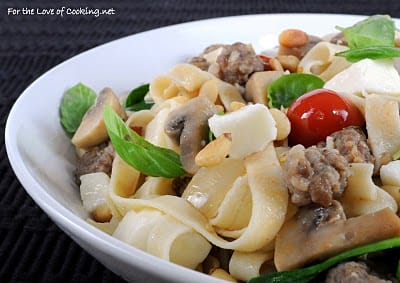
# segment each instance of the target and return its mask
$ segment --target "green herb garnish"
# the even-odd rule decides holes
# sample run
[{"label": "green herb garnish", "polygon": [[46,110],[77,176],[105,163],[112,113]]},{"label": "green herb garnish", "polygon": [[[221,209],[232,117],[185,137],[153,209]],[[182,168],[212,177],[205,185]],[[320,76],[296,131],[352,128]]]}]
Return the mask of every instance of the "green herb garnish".
[{"label": "green herb garnish", "polygon": [[66,91],[61,101],[60,110],[60,121],[62,126],[65,131],[69,136],[73,136],[80,124],[84,115],[87,111],[94,103],[96,99],[96,93],[90,88],[81,83],[79,83],[74,86]]},{"label": "green herb garnish", "polygon": [[356,62],[363,59],[367,58],[375,60],[380,59],[385,59],[389,58],[400,57],[400,48],[393,47],[387,46],[372,46],[368,47],[365,47],[361,48],[351,49],[337,53],[338,54],[335,55],[344,57],[350,62]]},{"label": "green herb garnish", "polygon": [[347,40],[350,49],[367,47],[372,46],[394,46],[395,26],[394,21],[387,16],[381,15],[375,15],[359,22],[352,26],[347,28],[336,27],[342,31]]},{"label": "green herb garnish", "polygon": [[286,107],[290,106],[292,102],[305,93],[315,89],[322,88],[324,84],[324,81],[315,75],[309,74],[294,73],[292,74],[284,75],[276,80],[270,84],[267,90],[267,95],[269,100],[268,105],[271,107],[280,108],[281,106]]},{"label": "green herb garnish", "polygon": [[322,272],[345,260],[365,254],[373,252],[381,251],[392,248],[400,247],[400,236],[395,238],[389,239],[358,247],[341,253],[326,260],[320,263],[307,267],[299,269],[294,270],[270,273],[251,279],[248,283],[290,283],[294,282],[299,283],[304,283],[309,282]]},{"label": "green herb garnish", "polygon": [[150,109],[154,104],[155,103],[146,102],[144,99],[149,90],[149,84],[144,84],[132,90],[128,95],[125,101],[124,106],[126,110],[133,111],[137,111],[146,109]]},{"label": "green herb garnish", "polygon": [[382,15],[374,15],[347,28],[337,28],[343,32],[343,33],[348,42],[349,50],[337,53],[337,56],[345,57],[348,61],[353,62],[368,58],[371,59],[382,59],[400,57],[400,48],[395,48],[395,23],[390,17]]},{"label": "green herb garnish", "polygon": [[173,178],[178,177],[186,173],[182,166],[179,155],[172,150],[156,146],[147,141],[142,137],[128,127],[120,117],[115,112],[110,106],[106,105],[103,112],[104,121],[110,138],[115,150],[118,154],[125,162],[144,174],[151,176],[160,177]]}]

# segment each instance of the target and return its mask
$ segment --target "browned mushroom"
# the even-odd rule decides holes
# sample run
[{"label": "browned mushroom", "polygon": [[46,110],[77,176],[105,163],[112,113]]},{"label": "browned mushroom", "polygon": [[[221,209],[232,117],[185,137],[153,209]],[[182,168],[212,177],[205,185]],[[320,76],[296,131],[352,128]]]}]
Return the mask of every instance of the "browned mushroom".
[{"label": "browned mushroom", "polygon": [[278,271],[295,269],[317,260],[323,259],[343,251],[362,245],[397,236],[400,236],[400,219],[393,211],[388,208],[383,209],[377,212],[347,219],[341,217],[342,213],[333,213],[333,218],[331,208],[315,208],[313,210],[302,208],[299,213],[286,223],[278,234],[276,239],[274,260]]},{"label": "browned mushroom", "polygon": [[189,173],[193,174],[197,171],[198,167],[195,163],[195,155],[205,146],[208,135],[208,119],[217,112],[217,108],[208,98],[199,96],[189,101],[180,107],[171,112],[166,120],[165,131],[180,147],[181,152],[180,157],[184,169]]},{"label": "browned mushroom", "polygon": [[125,118],[125,113],[117,97],[114,93],[110,88],[104,88],[100,93],[96,100],[95,104],[88,110],[84,116],[80,125],[76,132],[72,138],[72,142],[76,147],[81,148],[89,148],[100,144],[108,139],[108,136],[105,124],[102,115],[105,105],[110,105],[117,113],[117,114],[123,118]]}]

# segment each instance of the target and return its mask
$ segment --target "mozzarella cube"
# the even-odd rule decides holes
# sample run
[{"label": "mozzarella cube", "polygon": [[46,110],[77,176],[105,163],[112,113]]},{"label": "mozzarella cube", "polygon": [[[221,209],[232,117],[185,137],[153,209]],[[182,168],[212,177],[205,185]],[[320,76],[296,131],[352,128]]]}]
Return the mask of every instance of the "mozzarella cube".
[{"label": "mozzarella cube", "polygon": [[230,112],[224,115],[214,115],[208,120],[209,126],[214,135],[217,137],[225,133],[230,133],[232,138],[232,145],[229,157],[238,159],[243,158],[252,153],[263,150],[270,142],[276,139],[277,133],[276,123],[267,107],[262,104],[251,104],[243,107],[233,112]]},{"label": "mozzarella cube", "polygon": [[106,204],[106,196],[108,189],[110,179],[108,175],[102,172],[98,172],[94,173],[91,173],[80,176],[81,183],[80,188],[80,193],[84,209],[89,213],[93,212],[96,207],[103,204]]},{"label": "mozzarella cube", "polygon": [[387,185],[400,186],[400,160],[396,160],[390,162],[385,165],[382,165],[380,169],[380,174],[381,180],[384,185]]},{"label": "mozzarella cube", "polygon": [[337,74],[324,85],[324,88],[336,91],[340,93],[359,95],[364,95],[374,93],[374,94],[395,95],[400,95],[400,77],[391,59],[385,60],[379,60],[363,59],[353,64],[343,71]]}]

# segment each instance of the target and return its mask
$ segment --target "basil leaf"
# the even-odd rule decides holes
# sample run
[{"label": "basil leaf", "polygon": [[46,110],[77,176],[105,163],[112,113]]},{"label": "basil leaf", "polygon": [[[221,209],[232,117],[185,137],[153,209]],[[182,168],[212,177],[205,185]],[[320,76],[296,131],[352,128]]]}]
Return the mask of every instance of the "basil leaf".
[{"label": "basil leaf", "polygon": [[303,268],[294,270],[270,273],[251,279],[248,283],[266,283],[270,282],[279,283],[292,283],[290,282],[304,283],[309,282],[313,279],[320,273],[341,262],[348,259],[365,254],[373,252],[386,250],[391,248],[400,247],[400,237],[397,237],[362,246],[343,252],[324,261],[318,264]]},{"label": "basil leaf", "polygon": [[81,83],[79,83],[74,86],[66,91],[62,98],[60,106],[60,122],[62,126],[65,131],[69,136],[73,136],[80,124],[84,115],[87,111],[95,102],[96,98],[96,94],[93,90]]},{"label": "basil leaf", "polygon": [[356,48],[360,48],[372,46],[395,46],[395,25],[394,21],[387,16],[381,15],[375,15],[359,22],[352,26],[347,28],[336,27],[343,32],[347,40],[350,49]]},{"label": "basil leaf", "polygon": [[306,74],[294,73],[292,74],[284,75],[276,80],[270,84],[267,90],[267,95],[269,99],[269,103],[268,103],[270,107],[280,108],[281,106],[286,107],[290,106],[292,102],[305,93],[315,89],[322,88],[324,84],[323,80],[316,76],[311,74]]},{"label": "basil leaf", "polygon": [[400,48],[385,46],[372,46],[368,47],[360,48],[346,50],[335,54],[337,56],[345,57],[349,62],[356,62],[360,60],[365,59],[367,58],[376,60],[379,59],[385,59],[389,58],[400,57]]},{"label": "basil leaf", "polygon": [[172,178],[178,177],[186,173],[181,164],[179,155],[172,150],[156,146],[147,141],[142,137],[128,127],[109,105],[106,105],[103,112],[103,116],[107,131],[115,150],[118,154],[126,163],[143,173],[150,176]]},{"label": "basil leaf", "polygon": [[125,109],[131,111],[137,111],[146,109],[150,109],[154,104],[155,103],[149,103],[145,102],[144,98],[148,92],[149,90],[149,84],[144,84],[132,90],[128,95],[125,101]]}]

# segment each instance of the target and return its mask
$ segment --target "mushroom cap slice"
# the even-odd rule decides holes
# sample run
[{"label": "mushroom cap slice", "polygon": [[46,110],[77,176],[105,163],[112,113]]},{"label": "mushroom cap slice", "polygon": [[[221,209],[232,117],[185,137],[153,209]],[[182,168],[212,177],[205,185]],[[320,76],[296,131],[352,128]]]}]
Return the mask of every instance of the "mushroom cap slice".
[{"label": "mushroom cap slice", "polygon": [[74,145],[79,148],[89,148],[97,145],[107,140],[108,138],[107,130],[102,115],[105,105],[110,105],[123,120],[126,116],[125,112],[119,101],[117,97],[111,89],[112,88],[104,88],[100,93],[96,100],[95,104],[86,112],[79,127],[74,135],[71,140]]},{"label": "mushroom cap slice", "polygon": [[165,131],[170,138],[180,145],[180,159],[184,168],[188,173],[193,174],[198,170],[199,166],[196,165],[195,161],[195,157],[200,150],[205,146],[208,136],[208,119],[218,111],[218,109],[207,97],[199,96],[190,100],[185,104],[174,110],[169,114],[164,127]]},{"label": "mushroom cap slice", "polygon": [[377,212],[347,219],[341,219],[320,224],[318,217],[309,219],[301,212],[285,223],[276,238],[274,261],[276,266],[279,271],[296,269],[316,260],[320,260],[352,248],[397,236],[400,236],[400,218],[388,207]]}]

